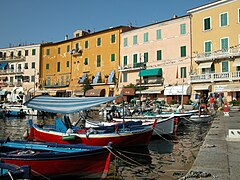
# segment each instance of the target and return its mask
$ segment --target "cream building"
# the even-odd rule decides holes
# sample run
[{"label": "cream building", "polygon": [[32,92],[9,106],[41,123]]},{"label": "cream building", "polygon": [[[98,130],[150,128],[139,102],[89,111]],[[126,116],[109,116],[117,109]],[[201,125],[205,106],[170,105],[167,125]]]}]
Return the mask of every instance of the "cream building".
[{"label": "cream building", "polygon": [[192,99],[197,100],[199,94],[206,97],[212,94],[218,95],[224,94],[228,101],[235,99],[240,99],[240,93],[239,95],[240,87],[239,83],[240,77],[240,26],[240,0],[220,0],[189,10],[188,13],[191,17],[192,33],[193,71],[190,80],[193,90],[192,95]]},{"label": "cream building", "polygon": [[191,70],[190,25],[190,20],[189,16],[176,17],[176,16],[171,19],[142,27],[135,30],[129,31],[121,34],[121,47],[120,52],[121,60],[119,69],[120,77],[119,88],[122,89],[127,85],[132,84],[147,88],[146,90],[139,91],[135,92],[141,96],[153,99],[157,98],[161,100],[165,100],[169,103],[173,100],[180,102],[183,94],[183,100],[185,104],[189,100],[191,88],[189,84],[189,75]]}]

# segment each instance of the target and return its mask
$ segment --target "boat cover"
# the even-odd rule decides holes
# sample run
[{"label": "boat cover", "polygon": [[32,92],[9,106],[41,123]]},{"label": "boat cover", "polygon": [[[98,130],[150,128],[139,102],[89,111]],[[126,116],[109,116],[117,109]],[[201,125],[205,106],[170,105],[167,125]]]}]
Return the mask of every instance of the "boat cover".
[{"label": "boat cover", "polygon": [[118,97],[62,97],[42,96],[37,96],[24,103],[28,108],[30,108],[41,111],[66,114],[73,113],[88,109],[92,107],[98,106],[105,103],[115,100]]}]

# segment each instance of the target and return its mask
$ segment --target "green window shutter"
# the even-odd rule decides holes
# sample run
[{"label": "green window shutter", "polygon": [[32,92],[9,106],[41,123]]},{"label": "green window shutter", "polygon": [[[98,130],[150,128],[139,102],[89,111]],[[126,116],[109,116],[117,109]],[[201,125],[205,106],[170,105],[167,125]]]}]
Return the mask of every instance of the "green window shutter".
[{"label": "green window shutter", "polygon": [[225,38],[221,39],[221,49],[225,51],[227,51],[229,47],[228,46],[228,38]]},{"label": "green window shutter", "polygon": [[127,56],[124,56],[123,59],[124,65],[123,63],[124,66],[128,64],[128,61]]},{"label": "green window shutter", "polygon": [[84,65],[88,65],[88,58],[85,58],[84,61]]},{"label": "green window shutter", "polygon": [[181,57],[186,57],[186,46],[181,46],[180,50],[181,48]]},{"label": "green window shutter", "polygon": [[229,72],[229,70],[228,61],[223,61],[222,64],[222,72]]},{"label": "green window shutter", "polygon": [[60,48],[58,48],[58,54],[60,54]]},{"label": "green window shutter", "polygon": [[111,36],[111,43],[115,43],[116,41],[116,35],[114,34],[112,35]]},{"label": "green window shutter", "polygon": [[128,39],[126,38],[124,38],[124,47],[127,47],[128,45]]},{"label": "green window shutter", "polygon": [[32,62],[32,69],[35,69],[35,62]]},{"label": "green window shutter", "polygon": [[133,45],[136,45],[138,43],[137,39],[137,35],[134,35],[133,38]]},{"label": "green window shutter", "polygon": [[97,67],[100,67],[101,65],[101,55],[97,55]]},{"label": "green window shutter", "polygon": [[123,82],[127,82],[128,78],[127,77],[127,73],[124,73],[123,76]]},{"label": "green window shutter", "polygon": [[145,52],[144,55],[144,62],[148,62],[148,52]]},{"label": "green window shutter", "polygon": [[57,72],[60,72],[60,62],[57,62]]},{"label": "green window shutter", "polygon": [[209,42],[205,42],[205,53],[211,52],[212,50],[211,51],[212,43],[210,40]]},{"label": "green window shutter", "polygon": [[32,49],[32,55],[36,55],[36,49]]},{"label": "green window shutter", "polygon": [[64,85],[64,76],[61,76],[61,85]]},{"label": "green window shutter", "polygon": [[85,41],[84,45],[85,43],[85,48],[86,50],[89,46],[88,41]]},{"label": "green window shutter", "polygon": [[221,25],[220,23],[221,28],[223,26],[227,26],[228,24],[228,14],[226,13],[222,14],[220,16],[221,21],[220,19],[220,21]]},{"label": "green window shutter", "polygon": [[66,62],[66,67],[69,67],[69,61]]},{"label": "green window shutter", "polygon": [[70,52],[70,47],[71,46],[67,45],[67,52]]},{"label": "green window shutter", "polygon": [[204,30],[210,30],[211,27],[210,22],[210,18],[206,18],[205,20],[204,18]]},{"label": "green window shutter", "polygon": [[49,68],[49,64],[46,64],[46,70],[50,69]]},{"label": "green window shutter", "polygon": [[79,43],[76,43],[75,45],[75,49],[78,50],[79,48]]},{"label": "green window shutter", "polygon": [[186,71],[186,67],[181,67],[181,78],[186,78],[186,73],[187,75]]},{"label": "green window shutter", "polygon": [[111,54],[111,61],[115,61],[115,54]]},{"label": "green window shutter", "polygon": [[47,85],[51,85],[51,78],[49,76],[47,79]]},{"label": "green window shutter", "polygon": [[46,51],[46,55],[50,55],[50,49],[47,49]]},{"label": "green window shutter", "polygon": [[162,39],[161,33],[161,29],[157,30],[156,31],[156,39],[158,40]]},{"label": "green window shutter", "polygon": [[162,60],[162,50],[158,50],[157,53],[157,60]]},{"label": "green window shutter", "polygon": [[182,35],[186,34],[186,24],[180,24],[180,34]]},{"label": "green window shutter", "polygon": [[28,63],[25,63],[24,68],[24,69],[28,69]]},{"label": "green window shutter", "polygon": [[97,46],[101,46],[101,38],[97,38]]},{"label": "green window shutter", "polygon": [[148,42],[148,33],[146,33],[148,32],[144,33],[144,42]]},{"label": "green window shutter", "polygon": [[136,67],[137,67],[138,60],[137,59],[137,54],[134,54],[133,57],[133,66]]},{"label": "green window shutter", "polygon": [[25,56],[28,56],[28,50],[25,50]]}]

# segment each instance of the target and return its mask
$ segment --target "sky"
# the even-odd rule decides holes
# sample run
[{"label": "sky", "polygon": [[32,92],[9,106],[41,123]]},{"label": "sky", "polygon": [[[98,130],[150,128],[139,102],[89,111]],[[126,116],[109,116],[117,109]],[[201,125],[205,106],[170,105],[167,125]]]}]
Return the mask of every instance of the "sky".
[{"label": "sky", "polygon": [[44,42],[58,42],[64,40],[65,35],[69,35],[69,39],[73,37],[73,32],[78,29],[94,32],[100,31],[111,27],[132,25],[133,26],[139,27],[170,19],[175,15],[180,16],[186,15],[188,10],[208,3],[214,0],[1,0],[1,6],[0,15],[1,19],[0,24],[0,48],[10,47],[10,45],[29,44],[36,44]]}]

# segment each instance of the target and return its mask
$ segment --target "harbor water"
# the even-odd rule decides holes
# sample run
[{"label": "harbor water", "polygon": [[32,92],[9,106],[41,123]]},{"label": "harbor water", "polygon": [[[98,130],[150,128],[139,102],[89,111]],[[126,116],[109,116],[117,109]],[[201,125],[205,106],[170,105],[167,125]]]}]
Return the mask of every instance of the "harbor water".
[{"label": "harbor water", "polygon": [[[199,124],[191,123],[187,124],[179,127],[175,135],[161,137],[157,136],[151,138],[150,144],[146,147],[136,147],[120,149],[115,149],[113,153],[113,157],[107,178],[108,179],[167,179],[165,180],[177,179],[184,176],[191,167],[193,162],[196,157],[200,147],[209,129],[210,125],[209,123]],[[19,118],[15,118],[11,117],[3,119],[0,119],[0,138],[5,139],[9,138],[12,140],[18,140],[22,139],[22,137],[28,126],[28,119],[33,118],[35,123],[37,122],[36,117],[32,117]],[[54,122],[50,120],[49,123]]]}]

